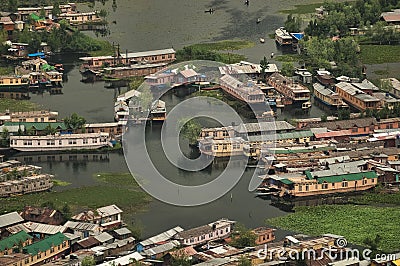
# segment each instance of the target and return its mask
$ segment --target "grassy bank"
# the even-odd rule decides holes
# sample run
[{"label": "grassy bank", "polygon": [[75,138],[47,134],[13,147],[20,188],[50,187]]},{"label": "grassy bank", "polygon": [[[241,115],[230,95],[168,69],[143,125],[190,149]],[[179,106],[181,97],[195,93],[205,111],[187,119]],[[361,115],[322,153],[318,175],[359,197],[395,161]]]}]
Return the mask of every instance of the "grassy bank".
[{"label": "grassy bank", "polygon": [[35,103],[31,102],[27,100],[17,100],[4,98],[0,98],[0,112],[5,112],[6,110],[13,111],[28,111],[39,110],[40,106]]},{"label": "grassy bank", "polygon": [[388,191],[380,190],[382,191],[372,192],[368,192],[360,196],[355,197],[351,199],[353,203],[359,204],[378,205],[388,205],[399,206],[400,202],[400,192],[392,193],[394,192],[390,193]]},{"label": "grassy bank", "polygon": [[295,4],[294,9],[281,10],[280,13],[289,14],[306,14],[313,13],[315,12],[315,8],[318,8],[323,5],[323,2],[319,2],[321,3],[316,3],[300,5],[296,5]]},{"label": "grassy bank", "polygon": [[234,63],[239,62],[246,59],[245,55],[236,54],[234,51],[241,49],[251,47],[255,44],[252,42],[241,40],[233,41],[235,40],[229,40],[227,41],[216,42],[210,43],[204,43],[187,46],[177,51],[176,57],[178,62],[184,61],[195,60],[205,60],[216,61],[226,63]]},{"label": "grassy bank", "polygon": [[96,41],[101,48],[100,50],[96,50],[96,51],[89,52],[90,56],[96,56],[113,55],[114,53],[114,49],[111,43],[107,41],[103,40],[96,40]]},{"label": "grassy bank", "polygon": [[301,57],[297,54],[287,54],[285,55],[279,55],[275,57],[275,60],[282,62],[298,62],[300,58]]},{"label": "grassy bank", "polygon": [[399,250],[400,244],[400,240],[395,233],[400,231],[400,225],[397,221],[400,216],[400,207],[378,207],[350,205],[322,205],[324,206],[304,207],[299,207],[295,208],[295,213],[280,217],[268,219],[267,223],[283,229],[299,232],[311,235],[319,235],[327,233],[342,235],[351,243],[363,245],[363,241],[368,237],[374,238],[378,233],[382,238],[378,248],[386,252],[391,252]]},{"label": "grassy bank", "polygon": [[65,187],[63,191],[52,191],[0,199],[0,213],[22,210],[24,206],[41,206],[49,202],[53,204],[56,208],[60,209],[67,204],[70,208],[72,213],[76,213],[89,208],[95,208],[112,204],[116,204],[124,211],[123,218],[130,228],[135,231],[136,236],[141,235],[133,221],[135,213],[144,210],[146,205],[150,202],[150,197],[144,192],[140,188],[130,173],[99,173],[94,175],[94,179],[99,182],[94,182],[93,186],[89,186],[77,188],[69,188]]},{"label": "grassy bank", "polygon": [[361,54],[360,52],[361,61],[365,64],[372,64],[393,63],[400,62],[400,45],[362,45],[361,48]]}]

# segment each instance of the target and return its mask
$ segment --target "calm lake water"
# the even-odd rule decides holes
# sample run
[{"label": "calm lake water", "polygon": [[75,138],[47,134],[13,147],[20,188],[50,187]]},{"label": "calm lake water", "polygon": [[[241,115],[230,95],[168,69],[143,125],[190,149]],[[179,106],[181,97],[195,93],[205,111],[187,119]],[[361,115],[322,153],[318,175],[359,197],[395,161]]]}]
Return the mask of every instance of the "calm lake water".
[{"label": "calm lake water", "polygon": [[[110,35],[103,38],[120,44],[122,50],[139,51],[172,47],[178,49],[185,45],[202,42],[237,38],[250,40],[257,43],[254,47],[239,51],[252,62],[259,62],[263,55],[280,54],[273,40],[268,39],[268,34],[283,24],[285,16],[278,14],[278,10],[284,9],[296,4],[307,3],[311,1],[272,1],[252,0],[249,7],[245,6],[241,0],[184,0],[117,0],[117,9],[113,10],[112,1],[108,1],[104,7],[100,4],[96,4],[95,10],[106,9],[109,14],[107,19],[110,23]],[[286,213],[270,205],[270,201],[257,198],[247,190],[252,171],[247,171],[232,191],[217,201],[198,207],[176,207],[154,200],[148,207],[148,211],[138,214],[136,219],[144,228],[143,237],[151,235],[178,225],[188,228],[206,223],[219,218],[224,217],[238,221],[249,227],[263,226],[266,218],[280,216]],[[32,95],[32,101],[42,105],[46,109],[57,110],[62,118],[74,112],[84,116],[88,122],[102,122],[113,121],[113,106],[115,97],[126,89],[117,90],[104,88],[104,82],[89,84],[82,83],[78,67],[80,63],[78,59],[80,55],[71,54],[53,58],[54,61],[63,63],[66,71],[66,77],[62,95]],[[71,182],[73,187],[89,185],[93,183],[92,174],[99,172],[128,172],[123,154],[111,153],[107,160],[103,161],[35,163],[43,167],[45,171],[56,175],[58,179]],[[208,181],[212,176],[213,171],[218,171],[222,165],[216,164],[209,170],[187,174],[186,172],[170,167],[165,167],[164,171],[185,183],[197,182],[201,180]],[[156,159],[159,146],[159,128],[154,127],[149,139]],[[310,113],[301,116],[321,116],[322,111],[314,105]],[[290,118],[299,115],[286,109],[279,119]],[[204,13],[211,7],[217,10],[213,14]],[[263,45],[257,41],[263,36],[267,41]],[[166,99],[168,106],[177,98]],[[257,18],[261,18],[263,22],[256,24]],[[277,235],[283,235],[280,230]]]}]

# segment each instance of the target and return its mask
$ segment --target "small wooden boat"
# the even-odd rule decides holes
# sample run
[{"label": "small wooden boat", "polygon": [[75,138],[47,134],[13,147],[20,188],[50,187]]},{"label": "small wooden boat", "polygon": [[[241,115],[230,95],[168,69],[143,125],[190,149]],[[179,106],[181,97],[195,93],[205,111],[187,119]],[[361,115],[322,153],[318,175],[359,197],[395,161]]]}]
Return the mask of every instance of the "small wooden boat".
[{"label": "small wooden boat", "polygon": [[305,110],[309,110],[311,107],[312,106],[310,101],[309,101],[302,103],[302,109]]},{"label": "small wooden boat", "polygon": [[261,18],[257,18],[256,24],[257,23],[258,25],[261,21]]},{"label": "small wooden boat", "polygon": [[263,38],[261,38],[259,39],[260,43],[265,43],[265,39]]}]

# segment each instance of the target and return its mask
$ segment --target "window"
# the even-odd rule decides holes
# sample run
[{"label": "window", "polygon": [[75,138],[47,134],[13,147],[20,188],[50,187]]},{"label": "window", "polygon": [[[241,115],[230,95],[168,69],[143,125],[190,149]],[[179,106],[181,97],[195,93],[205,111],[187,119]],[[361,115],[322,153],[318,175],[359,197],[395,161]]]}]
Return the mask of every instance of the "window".
[{"label": "window", "polygon": [[367,179],[365,178],[363,178],[362,183],[364,185],[368,184],[367,183]]},{"label": "window", "polygon": [[347,181],[343,181],[342,183],[342,187],[348,187],[348,182]]},{"label": "window", "polygon": [[88,144],[88,139],[83,139],[83,144]]},{"label": "window", "polygon": [[299,191],[302,191],[302,185],[299,185]]},{"label": "window", "polygon": [[213,149],[216,150],[218,150],[218,145],[214,145]]},{"label": "window", "polygon": [[309,191],[309,185],[307,183],[306,187],[306,191]]},{"label": "window", "polygon": [[323,183],[322,185],[322,189],[328,189],[328,183]]}]

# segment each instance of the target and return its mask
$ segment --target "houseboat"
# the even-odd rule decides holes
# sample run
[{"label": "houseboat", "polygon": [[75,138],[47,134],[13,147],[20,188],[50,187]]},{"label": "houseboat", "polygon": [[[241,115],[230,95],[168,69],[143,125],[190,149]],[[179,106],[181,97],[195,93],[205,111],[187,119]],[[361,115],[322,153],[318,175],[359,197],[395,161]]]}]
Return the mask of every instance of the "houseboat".
[{"label": "houseboat", "polygon": [[81,73],[84,73],[84,69],[98,70],[105,67],[114,67],[118,65],[134,65],[143,63],[147,64],[164,63],[170,63],[175,61],[175,49],[163,49],[161,50],[155,50],[151,51],[137,52],[122,54],[104,56],[92,57],[82,57],[79,59],[83,61],[81,68]]},{"label": "houseboat", "polygon": [[222,89],[227,93],[237,99],[246,103],[253,108],[254,111],[260,113],[260,114],[264,113],[267,109],[267,101],[265,95],[262,91],[257,85],[252,82],[249,82],[246,84],[233,77],[229,75],[225,74],[219,79],[219,83]]},{"label": "houseboat", "polygon": [[306,87],[286,77],[279,73],[274,73],[268,77],[267,81],[268,85],[272,86],[278,92],[283,96],[282,98],[283,104],[287,105],[288,104],[302,104],[310,101],[310,90]]},{"label": "houseboat", "polygon": [[48,72],[43,72],[44,76],[45,79],[46,77],[46,80],[50,81],[51,85],[54,87],[62,87],[62,78],[63,74],[57,71],[46,71]]},{"label": "houseboat", "polygon": [[364,92],[355,86],[351,83],[345,82],[340,82],[335,85],[335,89],[339,96],[347,103],[357,109],[361,111],[365,111],[367,109],[381,109],[381,104],[380,100]]},{"label": "houseboat", "polygon": [[319,83],[315,83],[313,84],[314,92],[314,98],[318,100],[324,104],[330,107],[335,109],[348,108],[348,106],[342,99],[339,95],[339,94],[324,86]]},{"label": "houseboat", "polygon": [[1,76],[0,79],[0,90],[11,90],[26,89],[24,90],[28,89],[29,84],[27,79],[20,76]]},{"label": "houseboat", "polygon": [[105,147],[110,145],[110,138],[108,133],[104,133],[100,132],[100,133],[67,134],[59,134],[43,136],[10,136],[10,147],[16,150],[21,151],[49,151],[72,150],[95,149]]},{"label": "houseboat", "polygon": [[115,101],[114,107],[115,121],[127,121],[129,117],[129,107],[127,103],[125,101],[121,100],[116,102]]},{"label": "houseboat", "polygon": [[152,103],[151,112],[151,120],[154,121],[165,121],[166,119],[166,106],[165,102],[160,100],[157,100]]},{"label": "houseboat", "polygon": [[291,45],[293,41],[293,37],[282,27],[275,30],[275,40],[278,44],[282,46],[285,45]]},{"label": "houseboat", "polygon": [[22,177],[18,179],[4,182],[0,182],[0,197],[7,197],[11,196],[31,193],[49,190],[53,187],[53,181],[52,183],[53,176],[48,174],[41,174],[37,175],[33,175]]},{"label": "houseboat", "polygon": [[289,174],[282,176],[276,175],[265,177],[266,187],[270,189],[270,191],[275,191],[274,195],[279,197],[286,198],[311,197],[321,195],[326,195],[340,193],[346,193],[364,191],[372,188],[376,186],[378,180],[377,175],[374,171],[362,172],[358,171],[338,173],[328,170],[314,172],[306,171],[304,176],[300,174]]}]

